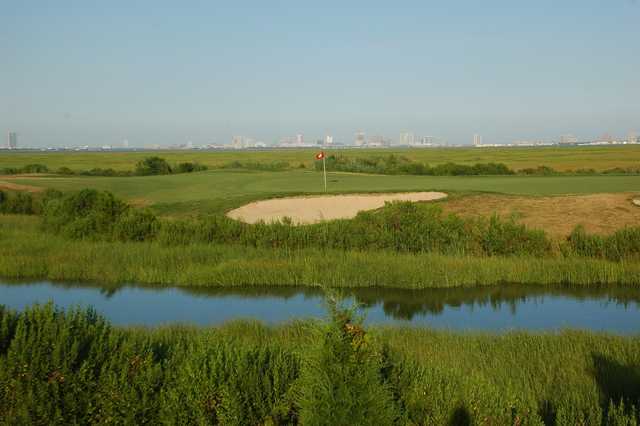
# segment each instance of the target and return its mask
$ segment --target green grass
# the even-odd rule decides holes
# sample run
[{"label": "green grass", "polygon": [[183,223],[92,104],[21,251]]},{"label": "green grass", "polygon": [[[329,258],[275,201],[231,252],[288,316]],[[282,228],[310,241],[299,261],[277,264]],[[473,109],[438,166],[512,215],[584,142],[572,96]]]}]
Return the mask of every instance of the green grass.
[{"label": "green grass", "polygon": [[312,249],[292,250],[213,244],[192,244],[185,246],[167,246],[156,243],[134,243],[75,241],[41,232],[38,227],[40,218],[21,216],[0,216],[0,277],[19,279],[48,279],[56,281],[79,281],[117,284],[132,283],[161,286],[210,287],[239,286],[285,286],[382,287],[416,289],[422,288],[497,285],[505,283],[551,285],[603,285],[640,286],[640,262],[612,262],[585,258],[481,257],[428,254],[404,254],[388,251],[353,251]]},{"label": "green grass", "polygon": [[0,308],[0,423],[7,424],[181,424],[270,425],[284,424],[433,425],[636,425],[640,415],[635,407],[640,405],[640,335],[624,337],[570,330],[554,333],[513,332],[500,335],[450,332],[396,327],[374,327],[366,329],[345,310],[337,310],[328,322],[298,322],[272,327],[255,322],[234,322],[218,327],[199,328],[180,326],[156,328],[117,328],[93,312],[78,310],[62,312],[49,305],[31,308],[20,314]]},{"label": "green grass", "polygon": [[[151,205],[159,212],[169,214],[214,213],[238,206],[251,200],[269,198],[274,196],[323,193],[322,174],[310,171],[296,171],[270,172],[218,170],[188,174],[144,177],[44,177],[11,179],[13,183],[70,191],[91,188],[111,191],[117,196],[129,201]],[[331,173],[329,177],[329,189],[331,193],[424,191],[429,190],[456,191],[479,191],[526,195],[553,195],[640,191],[640,176],[563,176],[541,177],[506,176],[485,177],[413,176],[392,176]]]},{"label": "green grass", "polygon": [[[518,169],[543,165],[559,170],[586,168],[601,170],[617,167],[632,167],[640,164],[640,145],[623,146],[514,148],[397,149],[364,149],[332,150],[330,151],[350,158],[367,156],[395,154],[405,156],[414,160],[432,165],[450,162],[465,164],[496,162],[504,163],[511,168]],[[87,170],[97,167],[119,170],[132,170],[136,162],[151,155],[159,155],[171,163],[195,161],[208,166],[215,167],[234,161],[254,161],[263,162],[286,161],[295,167],[302,163],[308,167],[312,166],[314,153],[320,149],[295,149],[293,150],[261,151],[227,151],[223,152],[195,151],[111,152],[66,152],[62,153],[50,152],[7,152],[0,154],[0,169],[7,167],[18,167],[35,163],[44,164],[52,170],[62,167],[68,167],[75,170]]]}]

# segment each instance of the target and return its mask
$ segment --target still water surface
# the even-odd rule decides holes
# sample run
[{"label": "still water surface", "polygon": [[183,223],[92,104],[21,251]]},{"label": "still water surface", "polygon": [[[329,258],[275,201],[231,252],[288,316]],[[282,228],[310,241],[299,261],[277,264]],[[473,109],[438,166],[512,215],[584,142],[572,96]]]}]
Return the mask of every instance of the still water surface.
[{"label": "still water surface", "polygon": [[[348,301],[356,301],[364,306],[368,323],[401,324],[460,330],[504,331],[513,329],[552,330],[563,328],[578,328],[628,334],[640,334],[640,289],[624,288],[550,288],[534,286],[504,286],[479,288],[436,289],[415,291],[373,288],[342,290]],[[271,287],[230,289],[182,288],[156,288],[133,286],[111,288],[82,284],[65,284],[45,282],[29,283],[6,283],[0,283],[0,304],[19,310],[34,303],[45,303],[50,301],[63,308],[74,306],[92,306],[116,324],[127,325],[155,325],[173,322],[193,323],[203,325],[217,324],[234,319],[251,318],[274,323],[300,318],[322,317],[326,314],[322,290],[313,288]]]}]

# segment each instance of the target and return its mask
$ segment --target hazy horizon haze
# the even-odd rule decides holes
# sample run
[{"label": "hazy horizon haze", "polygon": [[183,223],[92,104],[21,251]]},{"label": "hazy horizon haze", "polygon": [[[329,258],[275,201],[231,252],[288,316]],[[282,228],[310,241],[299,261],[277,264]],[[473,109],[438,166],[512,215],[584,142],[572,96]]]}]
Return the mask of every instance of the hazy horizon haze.
[{"label": "hazy horizon haze", "polygon": [[284,1],[231,3],[191,2],[184,4],[160,1],[112,2],[14,2],[0,0],[0,130],[19,132],[21,145],[118,145],[126,138],[132,146],[185,143],[228,143],[234,134],[269,142],[301,132],[309,142],[331,133],[339,142],[351,142],[357,130],[398,139],[400,131],[443,137],[451,143],[470,143],[477,132],[485,143],[508,143],[515,139],[556,139],[569,132],[584,140],[608,132],[620,138],[640,126],[640,3],[632,0],[597,1],[479,2],[327,2],[311,4]]}]

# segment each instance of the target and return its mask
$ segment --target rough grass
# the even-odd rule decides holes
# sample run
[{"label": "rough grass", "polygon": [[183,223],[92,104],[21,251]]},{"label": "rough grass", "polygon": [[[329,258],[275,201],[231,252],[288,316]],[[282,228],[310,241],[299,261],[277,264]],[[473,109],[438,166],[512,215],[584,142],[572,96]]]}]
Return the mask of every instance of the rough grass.
[{"label": "rough grass", "polygon": [[[321,173],[300,170],[276,172],[218,170],[186,174],[142,177],[68,177],[17,178],[10,181],[16,184],[45,187],[66,191],[72,191],[88,188],[107,190],[126,200],[142,200],[157,212],[167,215],[190,215],[222,212],[237,207],[247,202],[279,196],[287,196],[307,194],[320,194],[324,192]],[[544,195],[610,193],[637,191],[640,186],[640,176],[561,176],[539,177],[515,176],[471,177],[390,176],[331,173],[329,177],[329,192],[334,193],[377,192],[405,192],[437,190],[448,192],[493,192],[523,195]]]},{"label": "rough grass", "polygon": [[21,279],[46,279],[58,281],[88,281],[110,283],[133,283],[170,286],[281,286],[288,285],[350,287],[385,287],[415,289],[434,287],[493,285],[505,283],[555,285],[617,285],[640,286],[640,262],[613,262],[583,258],[480,257],[427,254],[402,254],[384,251],[352,251],[312,249],[292,250],[266,248],[262,249],[231,245],[196,244],[185,246],[166,246],[155,243],[129,243],[73,241],[38,231],[38,218],[20,216],[0,216],[0,277]]},{"label": "rough grass", "polygon": [[566,238],[577,225],[583,225],[588,233],[607,235],[627,226],[637,226],[640,222],[640,207],[633,205],[632,200],[637,192],[612,194],[598,194],[574,196],[532,197],[513,196],[493,194],[473,195],[462,197],[458,197],[439,203],[445,212],[452,213],[465,217],[474,217],[489,216],[495,213],[505,218],[514,217],[517,221],[535,229],[544,229],[550,236],[561,239]]}]

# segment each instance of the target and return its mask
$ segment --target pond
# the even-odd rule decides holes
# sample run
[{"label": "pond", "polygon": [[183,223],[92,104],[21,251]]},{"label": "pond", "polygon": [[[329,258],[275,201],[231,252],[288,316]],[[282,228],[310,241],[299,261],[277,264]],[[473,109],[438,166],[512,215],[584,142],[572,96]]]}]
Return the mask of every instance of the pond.
[{"label": "pond", "polygon": [[[611,288],[520,286],[484,287],[419,290],[405,290],[374,288],[340,290],[349,304],[355,301],[363,306],[368,323],[399,324],[457,330],[509,331],[513,329],[536,330],[555,330],[563,328],[574,328],[628,334],[640,334],[640,290],[632,288]],[[20,283],[1,282],[0,287],[0,304],[19,310],[34,303],[45,303],[50,301],[63,308],[74,306],[92,306],[117,325],[156,325],[175,322],[211,325],[237,319],[255,319],[270,323],[275,323],[302,318],[320,318],[326,315],[322,289],[301,287],[199,288],[165,288],[134,286],[111,287],[83,284],[66,284],[46,282]]]}]

